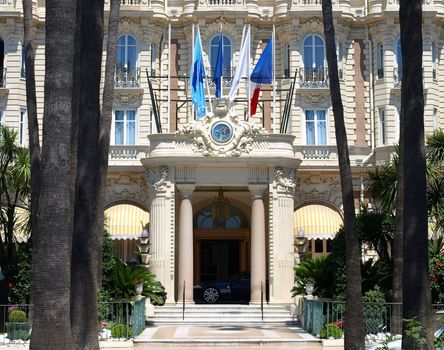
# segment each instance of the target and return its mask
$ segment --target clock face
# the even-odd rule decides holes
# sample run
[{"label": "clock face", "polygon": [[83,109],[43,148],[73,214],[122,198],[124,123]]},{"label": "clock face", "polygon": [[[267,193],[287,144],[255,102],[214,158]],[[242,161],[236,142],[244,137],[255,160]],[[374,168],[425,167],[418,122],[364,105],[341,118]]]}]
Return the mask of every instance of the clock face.
[{"label": "clock face", "polygon": [[211,135],[214,140],[219,143],[224,143],[228,142],[231,138],[233,133],[232,131],[232,127],[228,124],[224,122],[216,122],[212,127],[211,131]]}]

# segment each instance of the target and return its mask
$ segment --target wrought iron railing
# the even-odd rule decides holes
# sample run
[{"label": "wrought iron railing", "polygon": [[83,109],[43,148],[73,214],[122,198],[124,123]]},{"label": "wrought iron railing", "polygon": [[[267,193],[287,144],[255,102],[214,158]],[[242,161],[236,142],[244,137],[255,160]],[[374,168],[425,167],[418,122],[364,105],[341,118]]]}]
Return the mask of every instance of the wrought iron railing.
[{"label": "wrought iron railing", "polygon": [[[326,300],[312,300],[304,299],[303,304],[303,315],[301,319],[303,328],[309,332],[319,336],[321,332],[322,327],[327,324],[333,324],[343,329],[344,324],[345,306],[345,302]],[[401,304],[389,303],[364,303],[364,321],[366,334],[389,333],[397,334],[401,327],[402,322],[401,311]],[[329,327],[325,327],[328,339]]]},{"label": "wrought iron railing", "polygon": [[140,68],[136,67],[134,68],[116,67],[115,80],[115,87],[120,88],[138,88],[140,85]]},{"label": "wrought iron railing", "polygon": [[[228,87],[231,86],[231,85],[235,71],[235,67],[231,67],[227,68],[224,68],[223,73],[222,81],[224,87]],[[206,70],[206,75],[208,79],[209,83],[210,86],[214,88],[215,84],[213,80],[214,72],[214,68],[212,67],[207,67]]]},{"label": "wrought iron railing", "polygon": [[301,87],[312,88],[327,88],[329,84],[328,69],[324,68],[301,68],[300,71]]}]

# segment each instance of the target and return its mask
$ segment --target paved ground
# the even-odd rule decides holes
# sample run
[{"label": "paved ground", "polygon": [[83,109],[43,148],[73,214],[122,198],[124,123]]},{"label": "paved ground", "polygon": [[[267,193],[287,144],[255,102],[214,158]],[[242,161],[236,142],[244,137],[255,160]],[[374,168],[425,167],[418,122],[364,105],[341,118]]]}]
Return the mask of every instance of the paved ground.
[{"label": "paved ground", "polygon": [[[213,325],[166,325],[162,326],[149,326],[133,341],[111,341],[101,342],[101,350],[110,350],[114,349],[127,350],[140,350],[144,349],[157,350],[182,350],[186,349],[201,350],[232,350],[239,346],[244,350],[257,350],[259,347],[264,350],[272,350],[278,348],[282,350],[296,349],[301,350],[342,350],[344,347],[323,347],[318,340],[297,326],[256,325],[258,326],[232,325],[217,326]],[[29,344],[13,344],[3,345],[0,341],[0,350],[29,350]]]}]

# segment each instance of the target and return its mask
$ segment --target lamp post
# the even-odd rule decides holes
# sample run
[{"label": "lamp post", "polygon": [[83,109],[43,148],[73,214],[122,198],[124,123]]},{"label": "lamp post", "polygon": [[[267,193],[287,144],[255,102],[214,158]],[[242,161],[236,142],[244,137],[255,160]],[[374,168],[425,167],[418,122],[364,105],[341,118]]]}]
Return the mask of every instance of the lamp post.
[{"label": "lamp post", "polygon": [[303,229],[301,227],[298,231],[294,241],[294,243],[295,251],[294,249],[295,264],[297,264],[301,261],[304,260],[306,251],[307,243],[307,238],[305,237],[305,233]]},{"label": "lamp post", "polygon": [[138,248],[141,255],[141,265],[143,265],[147,267],[149,267],[149,260],[151,255],[149,253],[149,240],[150,242],[149,235],[149,224],[144,224],[146,225],[141,224],[143,228],[140,235],[139,240]]}]

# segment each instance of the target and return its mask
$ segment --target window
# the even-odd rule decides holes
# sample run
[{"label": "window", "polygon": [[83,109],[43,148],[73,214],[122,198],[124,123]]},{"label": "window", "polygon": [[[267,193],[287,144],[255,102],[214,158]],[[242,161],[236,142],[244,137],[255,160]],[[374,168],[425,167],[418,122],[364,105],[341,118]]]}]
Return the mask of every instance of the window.
[{"label": "window", "polygon": [[321,239],[316,239],[315,242],[315,253],[323,253],[323,240]]},{"label": "window", "polygon": [[136,41],[134,37],[130,35],[123,35],[118,38],[117,44],[117,58],[116,63],[117,67],[121,69],[123,68],[129,70],[134,70],[137,66],[137,48]]},{"label": "window", "polygon": [[156,76],[156,66],[157,50],[155,45],[153,44],[151,44],[150,49],[150,53],[151,57],[150,66],[151,76]]},{"label": "window", "polygon": [[[231,41],[228,36],[222,34],[222,38],[223,46],[222,44],[223,66],[223,77],[232,77],[231,71],[231,67],[232,47]],[[211,75],[212,77],[216,64],[219,45],[219,39],[220,35],[218,34],[211,39],[210,44],[210,63],[212,70]]]},{"label": "window", "polygon": [[383,78],[384,76],[384,52],[383,45],[381,42],[377,47],[377,75],[379,79]]},{"label": "window", "polygon": [[395,80],[399,82],[402,81],[402,59],[401,42],[399,38],[398,38],[396,42],[396,59],[395,76]]},{"label": "window", "polygon": [[306,110],[305,113],[306,145],[327,145],[327,129],[326,110]]},{"label": "window", "polygon": [[396,129],[395,127],[396,133],[396,138],[399,142],[400,132],[400,117],[401,115],[400,108],[396,108],[395,106],[395,117]]},{"label": "window", "polygon": [[344,46],[341,44],[343,43],[338,43],[337,48],[338,65],[338,69],[339,79],[343,79],[343,73],[344,57],[345,53],[344,52]]},{"label": "window", "polygon": [[438,53],[437,48],[435,43],[432,43],[432,76],[434,80],[437,80],[437,76],[438,60]]},{"label": "window", "polygon": [[381,145],[385,145],[386,143],[386,127],[385,112],[383,109],[379,109],[380,131],[380,143]]},{"label": "window", "polygon": [[136,145],[136,110],[115,110],[114,115],[114,145]]},{"label": "window", "polygon": [[25,49],[22,45],[21,56],[21,78],[25,78],[26,77],[25,60]]},{"label": "window", "polygon": [[285,78],[289,78],[290,76],[290,45],[288,44],[286,44],[284,50],[284,76]]},{"label": "window", "polygon": [[315,34],[313,34],[306,37],[303,42],[303,58],[305,77],[305,81],[319,81],[324,80],[325,52],[325,47],[323,38]]},{"label": "window", "polygon": [[27,116],[26,109],[21,107],[20,112],[19,128],[18,132],[19,142],[20,146],[25,146],[26,139],[25,139],[27,124]]},{"label": "window", "polygon": [[437,130],[438,128],[438,112],[437,108],[434,108],[433,111],[433,130]]}]

